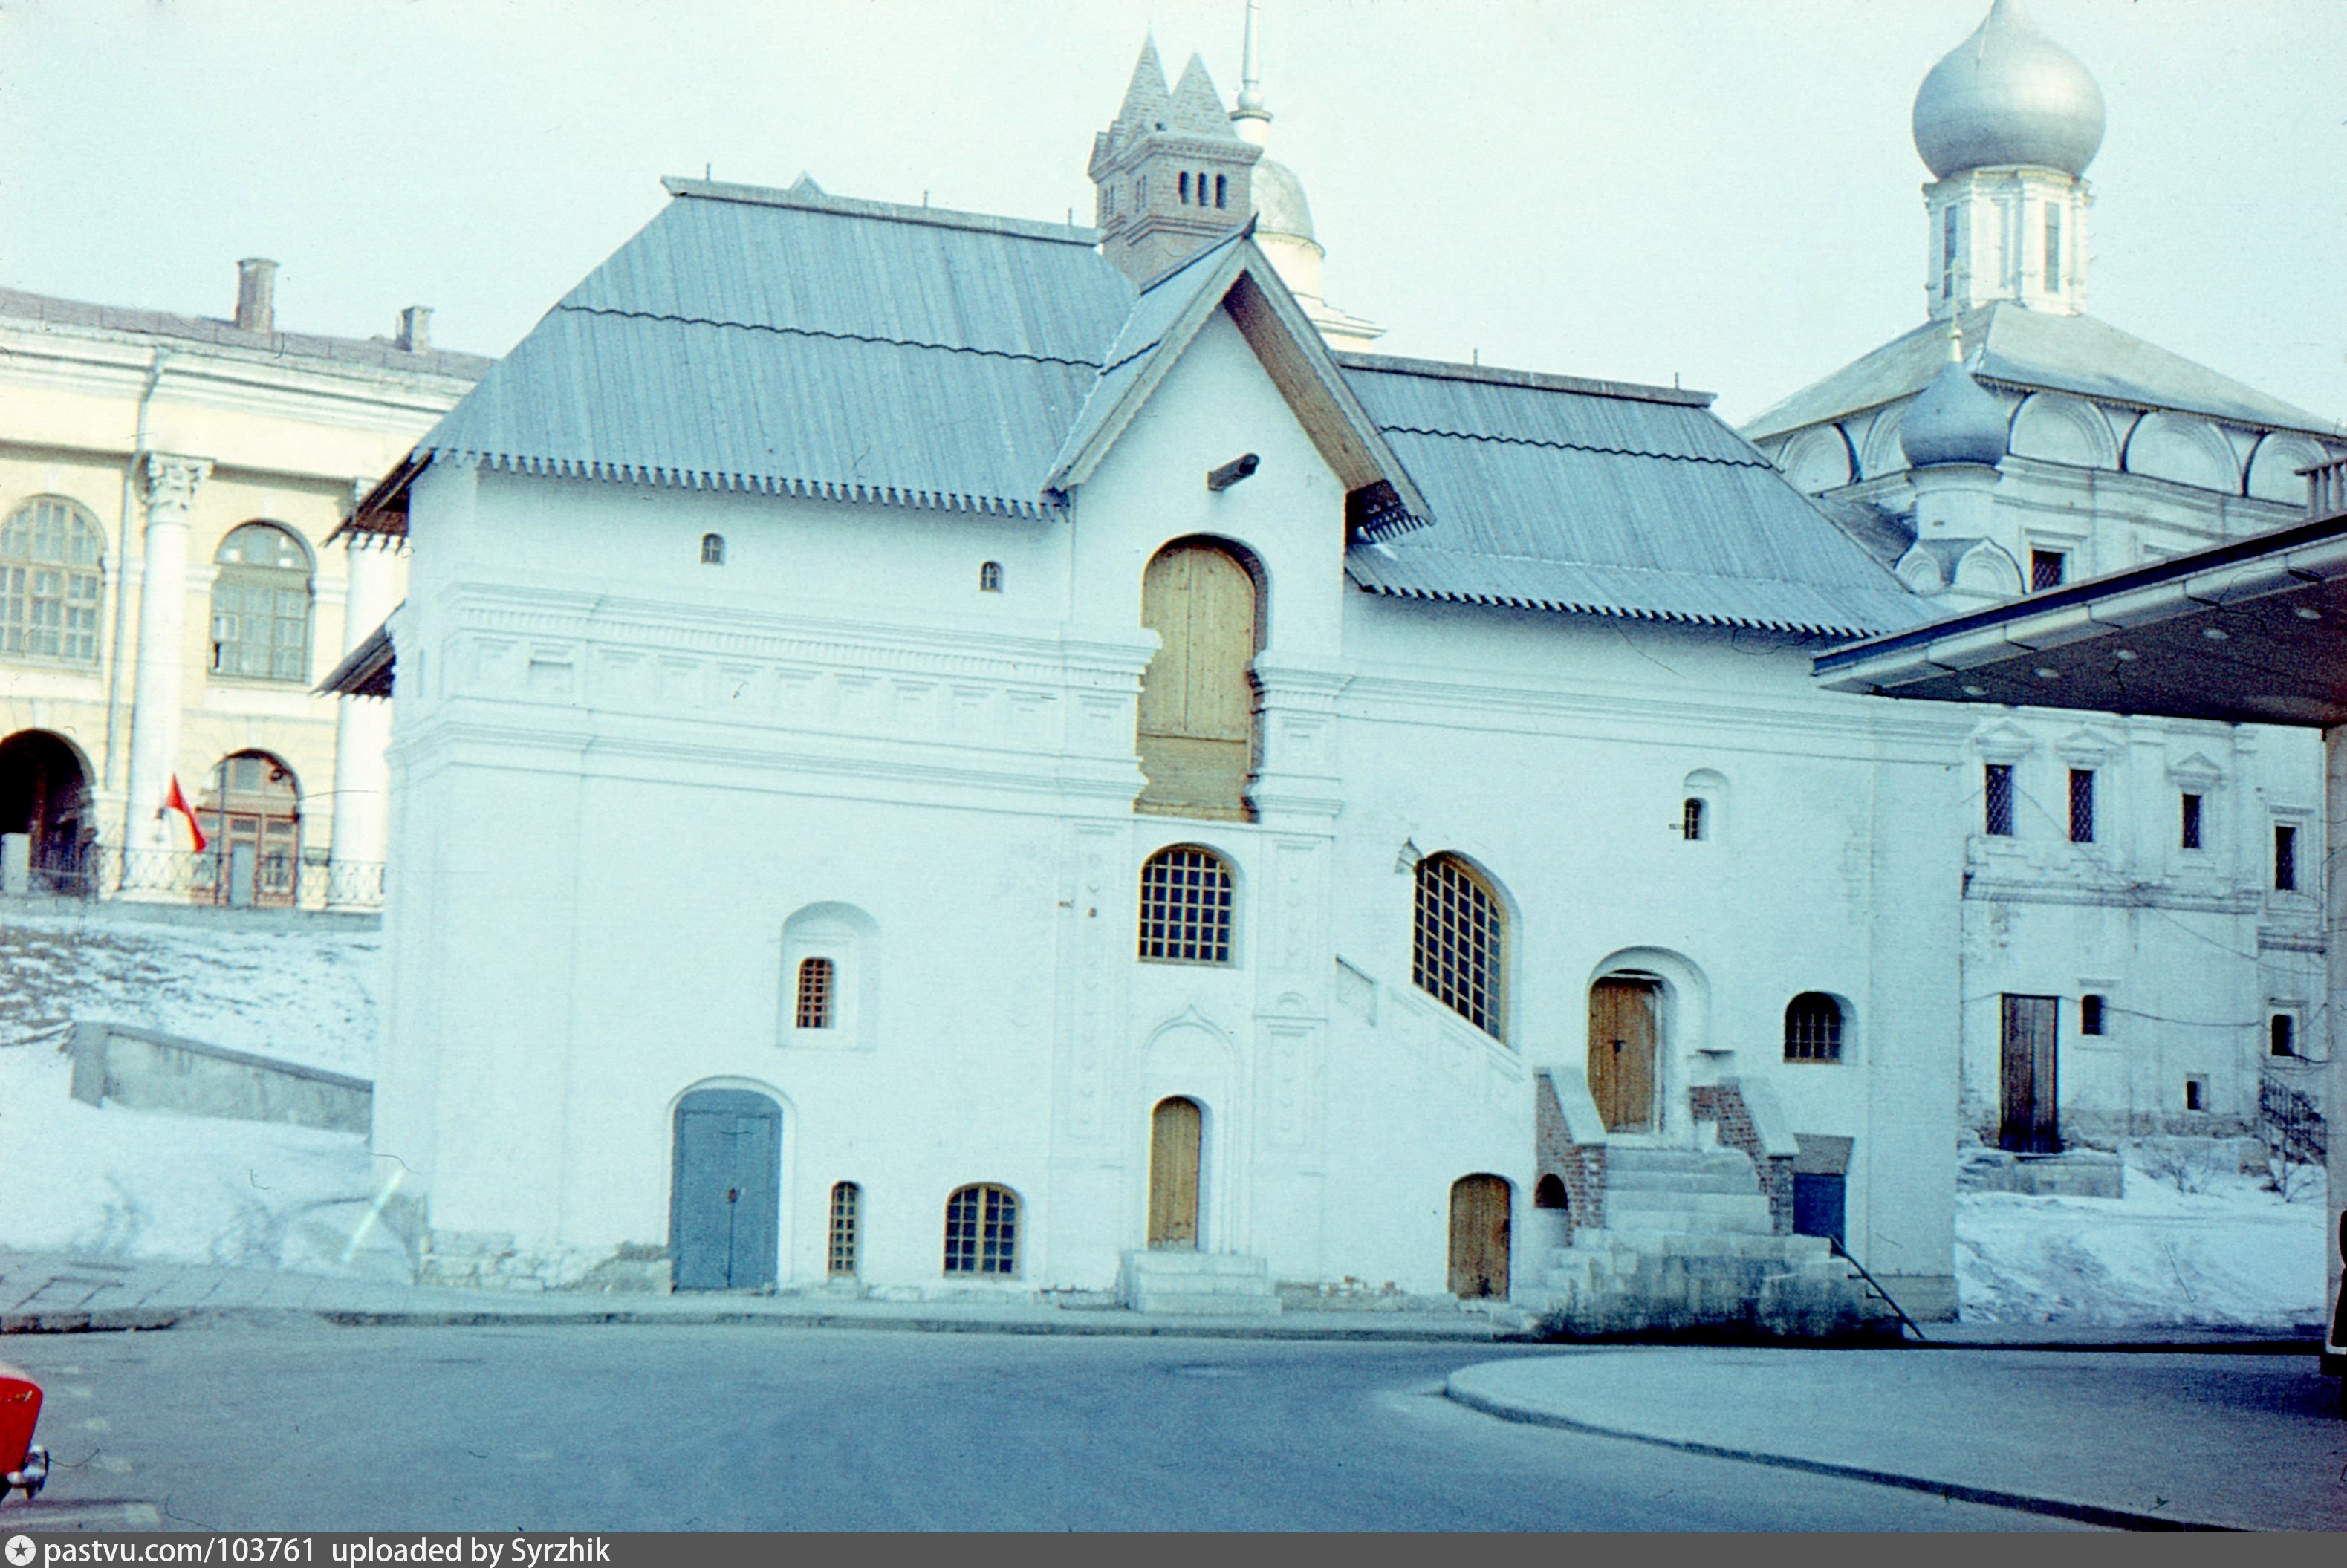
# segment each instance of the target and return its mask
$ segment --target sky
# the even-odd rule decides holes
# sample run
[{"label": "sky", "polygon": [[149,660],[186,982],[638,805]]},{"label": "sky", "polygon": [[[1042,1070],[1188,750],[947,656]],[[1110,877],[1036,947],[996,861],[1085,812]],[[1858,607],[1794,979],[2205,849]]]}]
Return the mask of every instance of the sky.
[{"label": "sky", "polygon": [[[124,306],[228,315],[240,257],[276,258],[280,327],[353,336],[388,335],[402,305],[433,305],[436,343],[496,355],[661,207],[664,173],[785,185],[805,170],[830,192],[1041,219],[1090,220],[1090,141],[1113,117],[1143,37],[1153,31],[1172,74],[1196,50],[1228,101],[1238,88],[1243,0],[0,0],[0,286]],[[1327,297],[1389,328],[1383,351],[1711,390],[1737,421],[1922,321],[1926,235],[1908,114],[1919,81],[1984,15],[1987,0],[1266,0],[1262,46],[1273,154],[1301,175],[1327,256]],[[2109,104],[2109,129],[2095,166],[2088,307],[2096,315],[2323,416],[2347,419],[2347,11],[2342,0],[2024,0],[2031,16],[2094,71]]]}]

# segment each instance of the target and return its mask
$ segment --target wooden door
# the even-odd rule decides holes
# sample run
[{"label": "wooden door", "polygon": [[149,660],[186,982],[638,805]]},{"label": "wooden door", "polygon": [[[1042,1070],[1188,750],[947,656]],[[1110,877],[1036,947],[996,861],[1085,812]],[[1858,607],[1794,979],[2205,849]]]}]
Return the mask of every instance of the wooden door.
[{"label": "wooden door", "polygon": [[1205,545],[1175,545],[1153,559],[1143,578],[1143,625],[1159,633],[1162,644],[1144,674],[1138,712],[1138,746],[1147,784],[1137,804],[1140,809],[1174,815],[1244,820],[1245,786],[1252,762],[1254,693],[1249,670],[1255,649],[1255,583],[1244,567],[1227,552]]},{"label": "wooden door", "polygon": [[676,1112],[671,1242],[673,1283],[677,1289],[746,1289],[774,1283],[776,1277],[780,1148],[780,1108],[763,1094],[743,1091],[701,1091],[686,1096]]},{"label": "wooden door", "polygon": [[1655,1130],[1658,988],[1654,980],[1610,978],[1596,981],[1590,992],[1588,1082],[1603,1122],[1608,1132],[1643,1132]]},{"label": "wooden door", "polygon": [[1480,1173],[1460,1179],[1451,1188],[1449,1287],[1452,1295],[1462,1297],[1506,1297],[1510,1292],[1510,1193],[1504,1179]]},{"label": "wooden door", "polygon": [[2061,1149],[2057,1118],[2058,1094],[2056,1070],[2059,998],[2005,994],[2002,999],[2002,1109],[1999,1146],[2016,1152],[2054,1153]]},{"label": "wooden door", "polygon": [[1194,1250],[1198,1245],[1203,1114],[1197,1102],[1177,1096],[1158,1103],[1153,1116],[1147,1245],[1152,1249]]}]

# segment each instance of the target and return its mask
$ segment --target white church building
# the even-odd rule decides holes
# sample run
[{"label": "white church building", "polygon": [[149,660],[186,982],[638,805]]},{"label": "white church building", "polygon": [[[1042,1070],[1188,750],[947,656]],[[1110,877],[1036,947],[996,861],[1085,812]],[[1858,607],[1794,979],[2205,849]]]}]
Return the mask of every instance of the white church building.
[{"label": "white church building", "polygon": [[[351,526],[409,543],[407,602],[340,675],[350,692],[396,687],[385,1028],[374,1145],[403,1162],[429,1277],[568,1286],[1118,1292],[1140,1307],[1275,1310],[1283,1290],[1515,1297],[1583,1329],[1735,1319],[1845,1327],[1860,1296],[1829,1235],[1916,1317],[1952,1313],[1955,1169],[1977,918],[1960,882],[1978,843],[1980,714],[1828,692],[1809,673],[1821,649],[1942,611],[1881,537],[1897,528],[1891,485],[1829,516],[1771,460],[1835,411],[1745,440],[1695,393],[1359,353],[1378,329],[1325,302],[1303,197],[1259,203],[1265,116],[1251,55],[1235,115],[1194,61],[1170,92],[1152,51],[1092,156],[1093,229],[677,179],[667,209],[567,295],[363,504]],[[2174,731],[2223,780],[2208,829],[2248,843],[2239,742]]]}]

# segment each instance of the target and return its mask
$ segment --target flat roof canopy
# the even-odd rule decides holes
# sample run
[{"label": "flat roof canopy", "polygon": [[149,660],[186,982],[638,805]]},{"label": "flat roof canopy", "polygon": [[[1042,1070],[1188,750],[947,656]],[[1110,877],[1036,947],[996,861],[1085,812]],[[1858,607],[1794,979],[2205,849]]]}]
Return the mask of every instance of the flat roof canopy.
[{"label": "flat roof canopy", "polygon": [[2326,727],[2347,723],[2347,516],[2340,516],[2218,546],[1831,651],[1814,661],[1815,677],[1829,689],[1900,698],[2064,708],[2235,722]]}]

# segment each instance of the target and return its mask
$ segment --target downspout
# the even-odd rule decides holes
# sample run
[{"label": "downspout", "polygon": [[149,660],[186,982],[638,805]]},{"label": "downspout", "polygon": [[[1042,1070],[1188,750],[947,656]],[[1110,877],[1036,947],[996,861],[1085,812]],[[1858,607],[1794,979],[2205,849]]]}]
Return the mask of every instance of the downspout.
[{"label": "downspout", "polygon": [[119,686],[124,656],[128,533],[138,470],[146,452],[149,412],[169,359],[165,351],[159,347],[153,352],[147,385],[138,405],[132,451],[124,473],[119,509],[113,613],[113,634],[108,682],[107,723],[103,768],[104,787],[110,791],[117,787],[121,723]]}]

